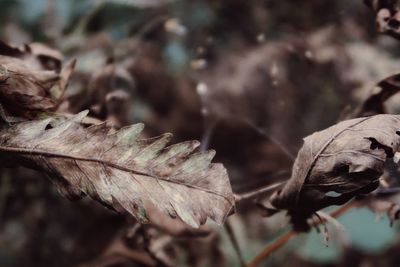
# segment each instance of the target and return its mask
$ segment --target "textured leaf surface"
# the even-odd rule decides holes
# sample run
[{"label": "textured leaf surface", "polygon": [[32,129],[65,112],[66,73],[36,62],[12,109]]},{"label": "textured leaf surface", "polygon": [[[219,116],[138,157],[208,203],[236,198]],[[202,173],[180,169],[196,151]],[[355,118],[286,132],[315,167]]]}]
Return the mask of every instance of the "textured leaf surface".
[{"label": "textured leaf surface", "polygon": [[269,209],[287,210],[295,227],[299,230],[307,230],[306,220],[316,211],[330,205],[342,205],[356,195],[370,192],[377,188],[386,160],[392,158],[399,148],[400,142],[400,115],[377,115],[375,116],[344,121],[322,131],[314,133],[304,139],[304,144],[298,154],[292,170],[292,176],[284,188],[271,196],[270,200],[265,206]]},{"label": "textured leaf surface", "polygon": [[197,141],[182,142],[165,148],[172,136],[168,134],[145,140],[139,140],[138,137],[143,128],[142,123],[123,128],[117,132],[110,133],[110,127],[105,123],[87,128],[82,127],[80,122],[87,113],[83,112],[69,120],[58,120],[51,118],[43,120],[24,122],[2,129],[0,133],[0,159],[2,165],[15,162],[47,173],[65,196],[74,197],[86,194],[108,206],[118,210],[125,209],[142,222],[147,222],[146,208],[153,205],[172,217],[179,217],[191,226],[197,227],[209,218],[221,224],[233,208],[234,200],[226,170],[221,164],[210,164],[215,152],[211,151],[193,153],[194,149],[199,145]]}]

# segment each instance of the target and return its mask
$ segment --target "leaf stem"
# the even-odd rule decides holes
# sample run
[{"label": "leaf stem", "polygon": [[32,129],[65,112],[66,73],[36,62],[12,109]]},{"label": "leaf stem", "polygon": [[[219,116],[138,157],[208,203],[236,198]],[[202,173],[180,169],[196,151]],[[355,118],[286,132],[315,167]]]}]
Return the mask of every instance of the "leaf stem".
[{"label": "leaf stem", "polygon": [[266,186],[243,194],[235,194],[235,202],[238,202],[256,197],[265,193],[276,189],[282,186],[287,182],[285,181],[281,181],[283,182],[278,182],[271,185]]}]

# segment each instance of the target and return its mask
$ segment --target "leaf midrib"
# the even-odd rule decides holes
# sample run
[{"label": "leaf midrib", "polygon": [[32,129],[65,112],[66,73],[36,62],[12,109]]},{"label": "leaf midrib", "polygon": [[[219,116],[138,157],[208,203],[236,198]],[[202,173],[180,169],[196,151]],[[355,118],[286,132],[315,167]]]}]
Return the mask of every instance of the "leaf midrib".
[{"label": "leaf midrib", "polygon": [[155,176],[148,173],[138,171],[107,161],[99,159],[94,158],[90,158],[80,157],[59,153],[50,152],[41,150],[33,150],[24,148],[16,147],[8,147],[0,146],[0,151],[22,154],[38,155],[41,156],[54,157],[68,159],[79,161],[83,161],[92,162],[100,164],[106,165],[113,168],[150,178],[164,181],[170,183],[174,184],[181,185],[201,191],[216,195],[225,199],[231,204],[233,204],[228,197],[224,195],[214,191],[205,188],[192,185],[184,183],[180,183],[170,179],[166,179],[162,177]]},{"label": "leaf midrib", "polygon": [[313,158],[312,162],[310,164],[307,169],[306,175],[303,177],[301,177],[301,185],[297,193],[295,202],[297,206],[297,204],[299,200],[301,191],[307,178],[310,174],[315,165],[315,164],[319,157],[332,142],[344,132],[350,129],[355,126],[360,124],[372,118],[373,117],[366,117],[345,128],[341,130],[331,137],[320,149]]}]

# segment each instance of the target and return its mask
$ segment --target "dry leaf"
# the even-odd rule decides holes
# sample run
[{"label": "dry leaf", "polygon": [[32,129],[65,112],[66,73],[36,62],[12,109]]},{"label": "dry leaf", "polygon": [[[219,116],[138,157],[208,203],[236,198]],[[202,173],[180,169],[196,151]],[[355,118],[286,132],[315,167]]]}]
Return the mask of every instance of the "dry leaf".
[{"label": "dry leaf", "polygon": [[0,40],[0,55],[6,56],[13,57],[23,60],[26,64],[35,69],[46,70],[52,70],[58,73],[61,71],[61,67],[63,59],[63,55],[59,51],[41,43],[33,43],[27,44],[21,47],[17,47],[6,43]]},{"label": "dry leaf", "polygon": [[40,43],[31,43],[25,46],[25,50],[33,56],[37,58],[40,62],[43,68],[47,70],[54,70],[58,72],[62,71],[61,70],[62,62],[64,58],[62,54],[57,50],[50,47],[44,44]]},{"label": "dry leaf", "polygon": [[397,39],[400,39],[400,11],[397,5],[398,0],[364,0],[364,3],[369,7],[375,11],[376,15],[376,27],[378,32],[382,33],[387,34]]},{"label": "dry leaf", "polygon": [[331,205],[341,205],[358,195],[368,193],[377,188],[379,184],[378,180],[383,172],[386,159],[392,159],[400,144],[400,115],[377,115],[370,117],[360,118],[344,121],[322,131],[314,133],[304,139],[304,144],[298,154],[294,164],[291,177],[282,190],[277,191],[264,206],[266,210],[272,213],[278,210],[287,210],[295,229],[300,231],[309,229],[307,219],[317,211]]},{"label": "dry leaf", "polygon": [[100,117],[106,113],[106,98],[107,94],[111,93],[115,89],[116,80],[115,82],[116,72],[116,66],[113,60],[109,59],[106,64],[97,70],[92,73],[88,86],[88,90],[87,103],[90,107],[91,114],[95,114]]},{"label": "dry leaf", "polygon": [[106,205],[118,210],[125,209],[142,222],[147,222],[146,209],[151,204],[172,217],[179,217],[188,224],[196,228],[210,218],[221,224],[233,209],[234,201],[227,173],[222,164],[210,164],[215,152],[211,151],[193,153],[194,149],[199,145],[197,141],[184,142],[164,148],[171,139],[171,133],[145,140],[137,139],[143,128],[141,123],[124,128],[114,133],[109,133],[110,127],[105,123],[85,128],[79,122],[85,117],[87,112],[82,112],[71,119],[59,121],[53,118],[19,123],[13,126],[5,126],[0,132],[0,162],[4,165],[8,163],[20,164],[47,173],[63,194],[70,197],[74,197],[86,194]]},{"label": "dry leaf", "polygon": [[361,108],[357,112],[358,116],[368,116],[377,114],[386,113],[386,109],[384,103],[388,99],[400,91],[400,74],[396,74],[388,77],[379,82],[376,86],[377,90],[368,97],[362,104]]},{"label": "dry leaf", "polygon": [[[29,112],[52,110],[56,108],[65,89],[75,64],[74,60],[69,63],[59,74],[54,71],[35,70],[23,61],[17,58],[0,55],[0,104],[4,107],[7,114],[11,116],[30,117]],[[7,118],[2,118],[6,120]]]}]

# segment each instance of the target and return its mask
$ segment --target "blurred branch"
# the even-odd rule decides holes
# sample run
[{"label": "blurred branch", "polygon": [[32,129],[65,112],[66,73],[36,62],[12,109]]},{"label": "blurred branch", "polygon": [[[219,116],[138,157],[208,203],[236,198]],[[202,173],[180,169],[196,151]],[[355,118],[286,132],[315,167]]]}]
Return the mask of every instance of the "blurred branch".
[{"label": "blurred branch", "polygon": [[230,223],[228,219],[224,225],[225,230],[227,231],[228,235],[236,253],[239,260],[240,264],[241,267],[245,267],[245,262],[239,246],[237,239]]},{"label": "blurred branch", "polygon": [[72,31],[74,35],[83,35],[91,19],[105,6],[105,2],[101,1],[97,1],[96,3],[95,1],[91,9],[87,11],[85,15],[80,18],[76,25],[76,26],[73,31]]},{"label": "blurred branch", "polygon": [[11,182],[11,178],[8,170],[4,170],[4,171],[1,176],[0,183],[0,227],[1,227],[3,222],[4,222],[3,218],[4,210],[7,204],[7,200],[9,193],[10,195],[12,185]]},{"label": "blurred branch", "polygon": [[[246,267],[254,267],[258,266],[261,262],[263,260],[277,250],[287,243],[290,239],[299,233],[294,231],[289,231],[280,236],[280,237],[271,243],[266,246],[263,250],[250,260]],[[329,214],[334,218],[341,215],[352,208],[359,206],[362,203],[358,200],[354,200],[338,208]],[[310,226],[317,226],[322,223],[327,221],[323,218],[320,220],[313,220]]]},{"label": "blurred branch", "polygon": [[279,148],[289,159],[293,161],[296,159],[296,155],[285,145],[274,136],[273,136],[270,134],[264,129],[256,126],[255,124],[248,120],[243,120],[243,121],[256,131],[259,134],[267,138]]}]

